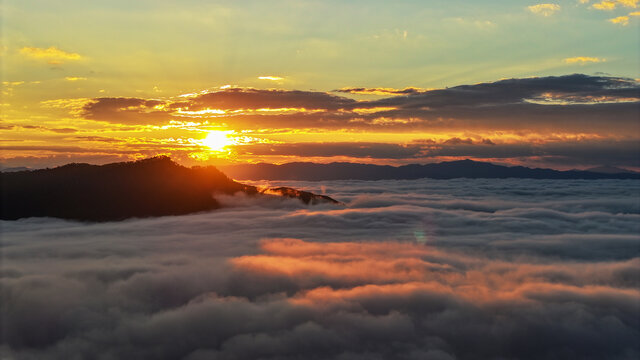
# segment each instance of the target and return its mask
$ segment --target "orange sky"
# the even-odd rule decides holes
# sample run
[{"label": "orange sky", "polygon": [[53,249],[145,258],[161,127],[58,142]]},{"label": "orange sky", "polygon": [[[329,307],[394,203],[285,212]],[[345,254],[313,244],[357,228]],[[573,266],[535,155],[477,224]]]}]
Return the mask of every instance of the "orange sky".
[{"label": "orange sky", "polygon": [[105,163],[165,154],[186,165],[220,165],[245,162],[342,161],[398,165],[467,158],[502,163],[570,169],[605,165],[639,169],[639,83],[637,1],[531,4],[527,2],[497,1],[462,6],[408,1],[394,8],[385,3],[345,4],[275,3],[267,7],[260,3],[230,4],[194,1],[152,6],[114,1],[108,6],[70,1],[57,4],[43,1],[3,3],[2,60],[2,99],[0,103],[0,166],[48,167],[73,162]]}]

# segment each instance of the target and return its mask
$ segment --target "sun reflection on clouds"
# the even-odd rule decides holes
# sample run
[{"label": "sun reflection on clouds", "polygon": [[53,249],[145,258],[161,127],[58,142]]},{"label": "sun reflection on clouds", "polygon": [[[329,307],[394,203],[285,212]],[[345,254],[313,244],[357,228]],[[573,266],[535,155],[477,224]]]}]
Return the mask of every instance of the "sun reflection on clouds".
[{"label": "sun reflection on clouds", "polygon": [[278,81],[280,81],[284,79],[283,77],[277,76],[259,76],[258,79],[261,80]]}]

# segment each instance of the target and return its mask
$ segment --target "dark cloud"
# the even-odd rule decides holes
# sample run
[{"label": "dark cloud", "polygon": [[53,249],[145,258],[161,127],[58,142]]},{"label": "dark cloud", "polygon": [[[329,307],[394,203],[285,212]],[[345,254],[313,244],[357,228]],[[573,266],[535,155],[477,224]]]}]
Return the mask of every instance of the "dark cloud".
[{"label": "dark cloud", "polygon": [[336,92],[356,94],[363,94],[386,95],[406,95],[419,93],[426,91],[418,88],[408,87],[403,89],[383,88],[375,88],[353,87],[349,87],[347,88],[343,88],[333,91]]},{"label": "dark cloud", "polygon": [[408,161],[421,162],[450,157],[460,158],[516,160],[519,162],[533,157],[541,163],[546,163],[550,166],[577,166],[581,167],[605,164],[632,167],[640,167],[640,143],[635,140],[618,141],[610,140],[561,140],[537,144],[524,142],[501,144],[497,144],[489,139],[475,141],[469,138],[463,139],[454,137],[443,141],[437,141],[430,139],[420,139],[408,144],[401,144],[358,142],[292,143],[274,144],[265,143],[237,146],[236,151],[242,155],[314,157],[341,157],[384,159],[404,159]]},{"label": "dark cloud", "polygon": [[537,157],[542,162],[546,162],[552,166],[560,165],[565,166],[586,166],[600,164],[609,164],[623,166],[636,167],[640,166],[640,143],[636,140],[617,141],[611,140],[588,140],[576,141],[570,140],[549,142],[540,144],[531,143],[497,144],[487,146],[486,142],[474,143],[447,140],[440,146],[431,146],[427,154],[431,156],[444,156],[467,157],[491,159],[500,159]]},{"label": "dark cloud", "polygon": [[51,128],[50,131],[58,133],[64,133],[62,134],[69,133],[74,133],[78,131],[77,129],[71,128]]},{"label": "dark cloud", "polygon": [[150,124],[167,123],[171,118],[165,111],[156,109],[154,107],[165,103],[159,100],[150,100],[135,98],[129,98],[119,97],[117,98],[98,98],[94,99],[83,106],[81,116],[87,119],[111,122],[111,123],[130,124]]},{"label": "dark cloud", "polygon": [[[324,92],[277,90],[263,90],[248,88],[231,88],[194,96],[177,101],[165,101],[128,98],[98,98],[84,106],[84,116],[89,119],[134,124],[167,123],[170,119],[208,116],[196,112],[206,110],[227,111],[227,114],[214,114],[212,121],[224,122],[234,129],[285,128],[356,129],[406,131],[417,130],[470,131],[474,130],[509,131],[533,131],[545,133],[570,132],[624,135],[637,134],[640,129],[638,123],[640,95],[640,85],[633,79],[575,74],[565,76],[513,79],[441,89],[418,91],[412,88],[396,91],[393,95],[404,94],[370,101],[358,101]],[[259,109],[290,109],[282,113],[259,113]],[[350,88],[341,92],[365,91],[368,89]]]},{"label": "dark cloud", "polygon": [[49,131],[62,134],[69,133],[74,133],[78,131],[77,129],[73,128],[50,128],[45,126],[35,125],[7,125],[2,127],[1,125],[0,130],[23,129],[36,130]]},{"label": "dark cloud", "polygon": [[60,153],[84,153],[95,152],[95,150],[91,149],[74,146],[48,146],[26,145],[13,145],[11,146],[0,146],[0,150],[35,151],[42,151]]},{"label": "dark cloud", "polygon": [[243,197],[225,197],[219,201],[237,205],[224,210],[196,215],[89,224],[35,218],[3,223],[1,280],[2,357],[19,359],[120,358],[153,359],[500,359],[567,359],[638,358],[640,288],[638,281],[640,231],[639,184],[632,180],[456,180],[298,182],[276,183],[328,194],[346,203],[346,208],[310,207],[285,199],[255,202]]},{"label": "dark cloud", "polygon": [[283,108],[303,108],[309,110],[321,110],[332,111],[351,107],[357,104],[355,100],[333,95],[328,93],[322,92],[291,90],[266,90],[247,88],[232,88],[195,96],[187,101],[174,103],[171,107],[194,111],[210,108],[211,109],[233,110],[238,109],[253,109],[270,108],[274,109]]},{"label": "dark cloud", "polygon": [[109,143],[122,142],[124,141],[121,139],[116,138],[112,137],[96,136],[75,136],[74,139],[85,141],[107,142]]},{"label": "dark cloud", "polygon": [[455,107],[475,107],[497,105],[505,105],[521,103],[527,104],[526,100],[530,100],[548,93],[552,98],[580,100],[591,102],[596,98],[604,96],[609,97],[613,100],[630,98],[636,102],[640,101],[640,85],[633,79],[624,78],[593,76],[578,74],[572,75],[501,80],[495,82],[470,85],[464,85],[443,89],[431,90],[403,97],[394,97],[370,102],[370,106],[388,106],[392,105],[407,109],[431,109]]},{"label": "dark cloud", "polygon": [[[116,162],[129,161],[128,155],[108,154],[67,153],[63,151],[63,154],[59,153],[53,155],[23,156],[0,158],[0,167],[17,167],[24,166],[30,168],[44,168],[65,165],[74,162],[80,163],[103,164]],[[30,148],[26,151],[32,151]],[[50,150],[42,150],[47,152]]]},{"label": "dark cloud", "polygon": [[461,139],[456,137],[448,139],[442,143],[449,145],[457,145],[462,144],[473,145],[473,140],[469,138],[465,139]]},{"label": "dark cloud", "polygon": [[267,155],[278,155],[308,157],[324,157],[345,156],[357,158],[376,158],[395,159],[416,158],[423,150],[421,146],[414,144],[404,145],[384,143],[347,143],[314,143],[258,144],[241,146],[236,148],[239,154],[249,154],[262,156]]}]

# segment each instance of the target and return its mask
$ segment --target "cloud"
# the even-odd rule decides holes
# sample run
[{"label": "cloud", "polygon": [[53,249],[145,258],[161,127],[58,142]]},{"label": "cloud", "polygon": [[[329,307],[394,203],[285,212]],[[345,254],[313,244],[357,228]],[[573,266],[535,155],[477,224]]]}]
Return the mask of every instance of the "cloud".
[{"label": "cloud", "polygon": [[[60,99],[43,102],[42,107],[67,110],[74,117],[128,126],[146,125],[180,127],[190,131],[218,126],[254,138],[232,148],[239,156],[282,162],[288,155],[342,161],[386,159],[394,163],[452,160],[459,156],[494,161],[501,158],[511,163],[546,167],[569,166],[572,159],[577,161],[573,166],[593,166],[616,163],[620,166],[636,166],[637,162],[629,160],[638,152],[625,144],[636,140],[640,125],[637,121],[640,98],[640,86],[637,80],[617,77],[574,74],[570,75],[513,79],[436,89],[422,89],[346,88],[338,91],[341,95],[316,91],[262,89],[229,87],[170,98],[105,97],[90,99]],[[378,135],[375,140],[333,141],[313,144],[306,140],[297,141],[294,134],[323,131],[366,131],[372,133],[414,133],[417,139],[433,133],[433,143],[411,143],[412,135],[401,143],[393,143]],[[193,144],[182,143],[179,147],[145,139],[127,145],[127,150],[148,155],[170,152],[175,156],[189,156],[183,152],[193,149]],[[372,93],[385,90],[392,95],[355,101],[343,94]],[[288,143],[257,141],[266,133],[286,133]],[[583,64],[606,60],[602,58],[580,56],[565,59],[566,64]],[[603,151],[600,155],[584,147],[587,143]],[[483,139],[497,145],[490,150]],[[628,156],[619,151],[626,148]]]},{"label": "cloud", "polygon": [[[22,156],[16,156],[10,157],[6,155],[0,158],[0,167],[20,167],[22,166],[35,169],[59,166],[65,165],[73,162],[80,163],[102,164],[127,161],[130,161],[129,156],[120,154],[105,154],[103,153],[87,155],[83,148],[80,148],[81,152],[77,153],[72,151],[67,153],[57,153],[48,149],[44,149],[40,148],[36,149],[27,148],[23,150],[31,154]],[[54,154],[49,154],[51,152]]]},{"label": "cloud", "polygon": [[[362,129],[377,131],[480,131],[488,129],[492,131],[518,131],[525,129],[541,132],[570,132],[591,133],[612,132],[625,136],[637,130],[637,104],[640,98],[638,82],[632,79],[574,74],[565,76],[516,79],[422,91],[407,90],[406,95],[359,101],[323,92],[275,90],[263,90],[248,88],[228,88],[171,100],[132,98],[97,98],[85,104],[81,112],[85,118],[124,124],[166,124],[172,121],[209,121],[223,122],[231,129],[239,131],[250,129]],[[356,88],[343,91],[360,91]]]},{"label": "cloud", "polygon": [[433,145],[423,151],[424,157],[469,157],[477,159],[490,159],[494,161],[500,159],[506,160],[515,159],[523,160],[529,158],[552,167],[583,166],[581,167],[595,166],[599,164],[616,164],[620,166],[639,167],[640,148],[635,140],[624,141],[604,140],[595,139],[593,140],[575,140],[553,141],[542,143],[529,143],[525,142],[505,144],[494,144],[490,146],[476,143],[470,144],[460,143],[456,144],[446,143],[442,145]]},{"label": "cloud", "polygon": [[37,59],[41,59],[46,60],[48,64],[56,65],[64,63],[66,61],[76,61],[84,58],[80,54],[67,52],[60,49],[54,46],[45,49],[36,47],[24,47],[20,49],[20,53],[25,56],[30,58]]},{"label": "cloud", "polygon": [[469,139],[454,138],[444,140],[422,139],[406,144],[374,143],[370,142],[282,143],[284,144],[272,143],[243,145],[236,148],[237,153],[241,155],[252,155],[262,157],[278,156],[295,158],[302,157],[319,158],[346,157],[360,159],[402,159],[412,163],[430,162],[450,158],[470,158],[478,160],[523,162],[528,158],[535,159],[534,165],[547,162],[547,166],[558,167],[575,166],[586,167],[607,164],[630,167],[640,167],[640,148],[635,140],[621,141],[594,139],[551,141],[543,143],[518,142],[510,143],[496,143],[489,139],[475,140]]},{"label": "cloud", "polygon": [[212,108],[224,110],[255,109],[271,108],[272,109],[288,109],[286,108],[313,110],[315,109],[330,110],[336,110],[354,105],[356,101],[351,99],[335,96],[328,93],[296,90],[289,91],[283,90],[263,90],[248,88],[231,88],[199,95],[186,102],[172,104],[172,109],[179,108],[188,111],[196,111],[208,108]]},{"label": "cloud", "polygon": [[334,111],[356,104],[355,100],[344,98],[321,92],[270,90],[261,90],[249,88],[227,88],[219,91],[191,95],[186,100],[182,99],[175,101],[134,98],[97,98],[83,105],[82,116],[89,119],[127,124],[156,124],[167,123],[172,120],[199,119],[210,117],[223,117],[229,119],[237,118],[247,120],[245,124],[257,124],[264,127],[265,123],[254,120],[261,117],[265,119],[285,119],[292,114],[299,117],[320,112]]},{"label": "cloud", "polygon": [[621,16],[607,20],[610,21],[611,23],[618,24],[619,24],[623,26],[627,26],[629,23],[629,17],[627,16]]},{"label": "cloud", "polygon": [[593,63],[597,63],[604,62],[607,60],[606,59],[594,57],[580,56],[576,57],[566,58],[565,57],[564,62],[568,64],[578,64]]},{"label": "cloud", "polygon": [[261,80],[278,81],[280,81],[284,79],[283,77],[277,76],[259,76],[258,79]]},{"label": "cloud", "polygon": [[629,8],[637,8],[639,0],[604,0],[598,3],[594,3],[591,7],[598,10],[607,10],[605,11],[613,10],[617,8],[617,6],[621,6]]},{"label": "cloud", "polygon": [[422,146],[415,144],[404,145],[400,144],[378,143],[354,142],[330,142],[328,143],[296,143],[274,144],[258,144],[246,145],[236,148],[240,154],[267,155],[272,156],[276,155],[310,157],[323,157],[346,156],[358,158],[379,158],[393,159],[414,158],[418,156],[422,150]]},{"label": "cloud", "polygon": [[621,16],[614,18],[608,20],[612,23],[617,24],[624,26],[628,25],[631,18],[632,17],[640,16],[640,12],[632,12],[625,16]]},{"label": "cloud", "polygon": [[322,185],[329,194],[347,203],[344,209],[245,201],[244,206],[195,215],[92,224],[35,218],[3,223],[3,263],[0,273],[3,322],[3,357],[23,359],[112,358],[163,359],[244,359],[267,358],[373,359],[580,358],[633,358],[640,354],[637,336],[640,331],[637,302],[640,298],[638,238],[640,209],[636,200],[640,190],[636,181],[458,180],[379,181],[295,182],[287,184],[316,192]]},{"label": "cloud", "polygon": [[[0,146],[0,150],[12,150],[35,151],[41,151],[59,153],[91,153],[96,151],[91,149],[74,146],[59,146],[51,145],[53,146],[45,145],[21,145],[17,146]],[[62,133],[75,132],[73,131],[62,131]]]},{"label": "cloud", "polygon": [[87,80],[87,78],[85,77],[69,76],[68,76],[64,78],[66,79],[64,80],[70,81],[74,81]]},{"label": "cloud", "polygon": [[36,125],[5,125],[3,129],[3,130],[20,129],[36,130],[47,131],[64,134],[77,132],[78,130],[74,128],[53,128],[44,126]]},{"label": "cloud", "polygon": [[150,100],[135,98],[124,98],[99,98],[88,101],[80,102],[81,108],[80,113],[84,118],[109,122],[133,125],[138,124],[153,124],[166,123],[171,119],[166,112],[156,107],[163,105],[163,101],[157,100]]},{"label": "cloud", "polygon": [[348,88],[343,88],[333,91],[338,92],[355,94],[378,95],[406,95],[413,94],[425,91],[425,89],[421,89],[412,87],[408,87],[403,89],[385,88],[374,88],[352,87],[346,87]]},{"label": "cloud", "polygon": [[617,2],[622,5],[626,7],[634,8],[638,7],[638,2],[639,4],[640,0],[618,0]]},{"label": "cloud", "polygon": [[542,3],[544,4],[540,4],[529,6],[527,7],[528,11],[529,11],[535,14],[545,16],[545,17],[553,15],[553,14],[561,9],[560,5],[549,3]]},{"label": "cloud", "polygon": [[617,2],[618,1],[613,1],[605,0],[598,3],[596,3],[591,6],[595,9],[602,10],[612,10],[616,8]]}]

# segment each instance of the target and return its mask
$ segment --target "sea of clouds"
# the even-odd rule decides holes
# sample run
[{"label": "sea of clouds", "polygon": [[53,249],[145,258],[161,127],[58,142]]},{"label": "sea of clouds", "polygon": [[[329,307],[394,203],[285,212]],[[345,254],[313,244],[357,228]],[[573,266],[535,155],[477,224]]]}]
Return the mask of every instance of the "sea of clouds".
[{"label": "sea of clouds", "polygon": [[306,206],[296,200],[278,198],[218,197],[226,209],[200,214],[99,223],[84,223],[43,218],[1,222],[0,302],[2,319],[0,354],[1,359],[543,359],[637,359],[640,355],[640,182],[631,180],[426,180],[407,181],[253,182],[254,186],[289,186],[331,196],[345,205]]}]

